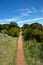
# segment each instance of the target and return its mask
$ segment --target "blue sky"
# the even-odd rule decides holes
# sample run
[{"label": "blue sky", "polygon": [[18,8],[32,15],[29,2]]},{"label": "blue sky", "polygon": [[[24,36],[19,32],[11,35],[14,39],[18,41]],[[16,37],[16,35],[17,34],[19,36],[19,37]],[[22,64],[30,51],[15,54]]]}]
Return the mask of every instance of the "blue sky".
[{"label": "blue sky", "polygon": [[18,23],[19,26],[21,26],[25,23],[32,24],[30,23],[38,22],[42,24],[43,24],[43,0],[0,0],[0,22],[1,24],[13,22],[13,21]]}]

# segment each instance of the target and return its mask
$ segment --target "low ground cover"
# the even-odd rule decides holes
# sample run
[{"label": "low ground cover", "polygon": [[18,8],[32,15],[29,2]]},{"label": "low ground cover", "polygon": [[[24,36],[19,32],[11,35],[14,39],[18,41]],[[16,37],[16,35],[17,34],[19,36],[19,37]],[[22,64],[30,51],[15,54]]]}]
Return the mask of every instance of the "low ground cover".
[{"label": "low ground cover", "polygon": [[14,38],[4,34],[0,33],[0,65],[16,65],[16,57],[17,51],[16,53],[17,49],[17,37],[14,37]]}]

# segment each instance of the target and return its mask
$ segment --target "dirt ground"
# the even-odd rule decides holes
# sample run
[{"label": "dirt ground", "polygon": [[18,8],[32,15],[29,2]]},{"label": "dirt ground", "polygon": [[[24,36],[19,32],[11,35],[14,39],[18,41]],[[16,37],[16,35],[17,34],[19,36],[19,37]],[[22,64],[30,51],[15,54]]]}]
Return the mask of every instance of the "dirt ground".
[{"label": "dirt ground", "polygon": [[18,41],[18,45],[17,56],[17,65],[26,65],[25,62],[23,50],[23,43],[22,36],[22,32],[20,32],[19,35]]}]

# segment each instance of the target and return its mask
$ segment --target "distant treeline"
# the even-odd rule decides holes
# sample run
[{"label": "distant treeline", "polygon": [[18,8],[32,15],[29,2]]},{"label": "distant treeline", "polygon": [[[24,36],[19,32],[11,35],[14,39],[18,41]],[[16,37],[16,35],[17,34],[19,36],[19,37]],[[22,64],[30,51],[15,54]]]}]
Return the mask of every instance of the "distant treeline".
[{"label": "distant treeline", "polygon": [[33,23],[29,25],[30,24],[24,24],[22,28],[23,34],[25,40],[35,39],[39,42],[42,42],[43,40],[43,25],[36,22],[37,23]]},{"label": "distant treeline", "polygon": [[8,34],[10,36],[17,37],[19,33],[20,29],[20,28],[16,22],[12,22],[9,24],[0,24],[0,31],[1,33]]}]

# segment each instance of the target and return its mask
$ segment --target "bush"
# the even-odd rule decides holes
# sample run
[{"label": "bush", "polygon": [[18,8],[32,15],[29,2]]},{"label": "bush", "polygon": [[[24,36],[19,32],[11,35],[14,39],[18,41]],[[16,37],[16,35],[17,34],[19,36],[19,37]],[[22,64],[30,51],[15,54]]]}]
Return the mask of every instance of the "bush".
[{"label": "bush", "polygon": [[36,39],[38,43],[39,42],[43,42],[43,29],[42,31],[43,27],[41,24],[37,23],[33,23],[29,25],[25,24],[24,24],[22,28],[23,34],[25,40],[34,39]]},{"label": "bush", "polygon": [[35,29],[33,31],[33,38],[34,38],[39,42],[41,42],[41,37],[43,33],[41,30]]},{"label": "bush", "polygon": [[19,33],[20,28],[16,22],[12,22],[9,24],[5,24],[1,25],[0,23],[0,32],[6,34],[11,35],[9,36],[17,37]]},{"label": "bush", "polygon": [[43,42],[43,33],[40,38],[41,38],[41,42]]},{"label": "bush", "polygon": [[0,32],[3,28],[3,27],[0,23]]},{"label": "bush", "polygon": [[19,31],[19,29],[17,28],[12,28],[8,31],[8,35],[15,37],[18,37]]},{"label": "bush", "polygon": [[32,39],[32,30],[30,29],[25,29],[23,33],[24,37],[25,40],[29,40]]},{"label": "bush", "polygon": [[1,33],[8,34],[8,32],[5,28],[5,30],[1,30]]}]

